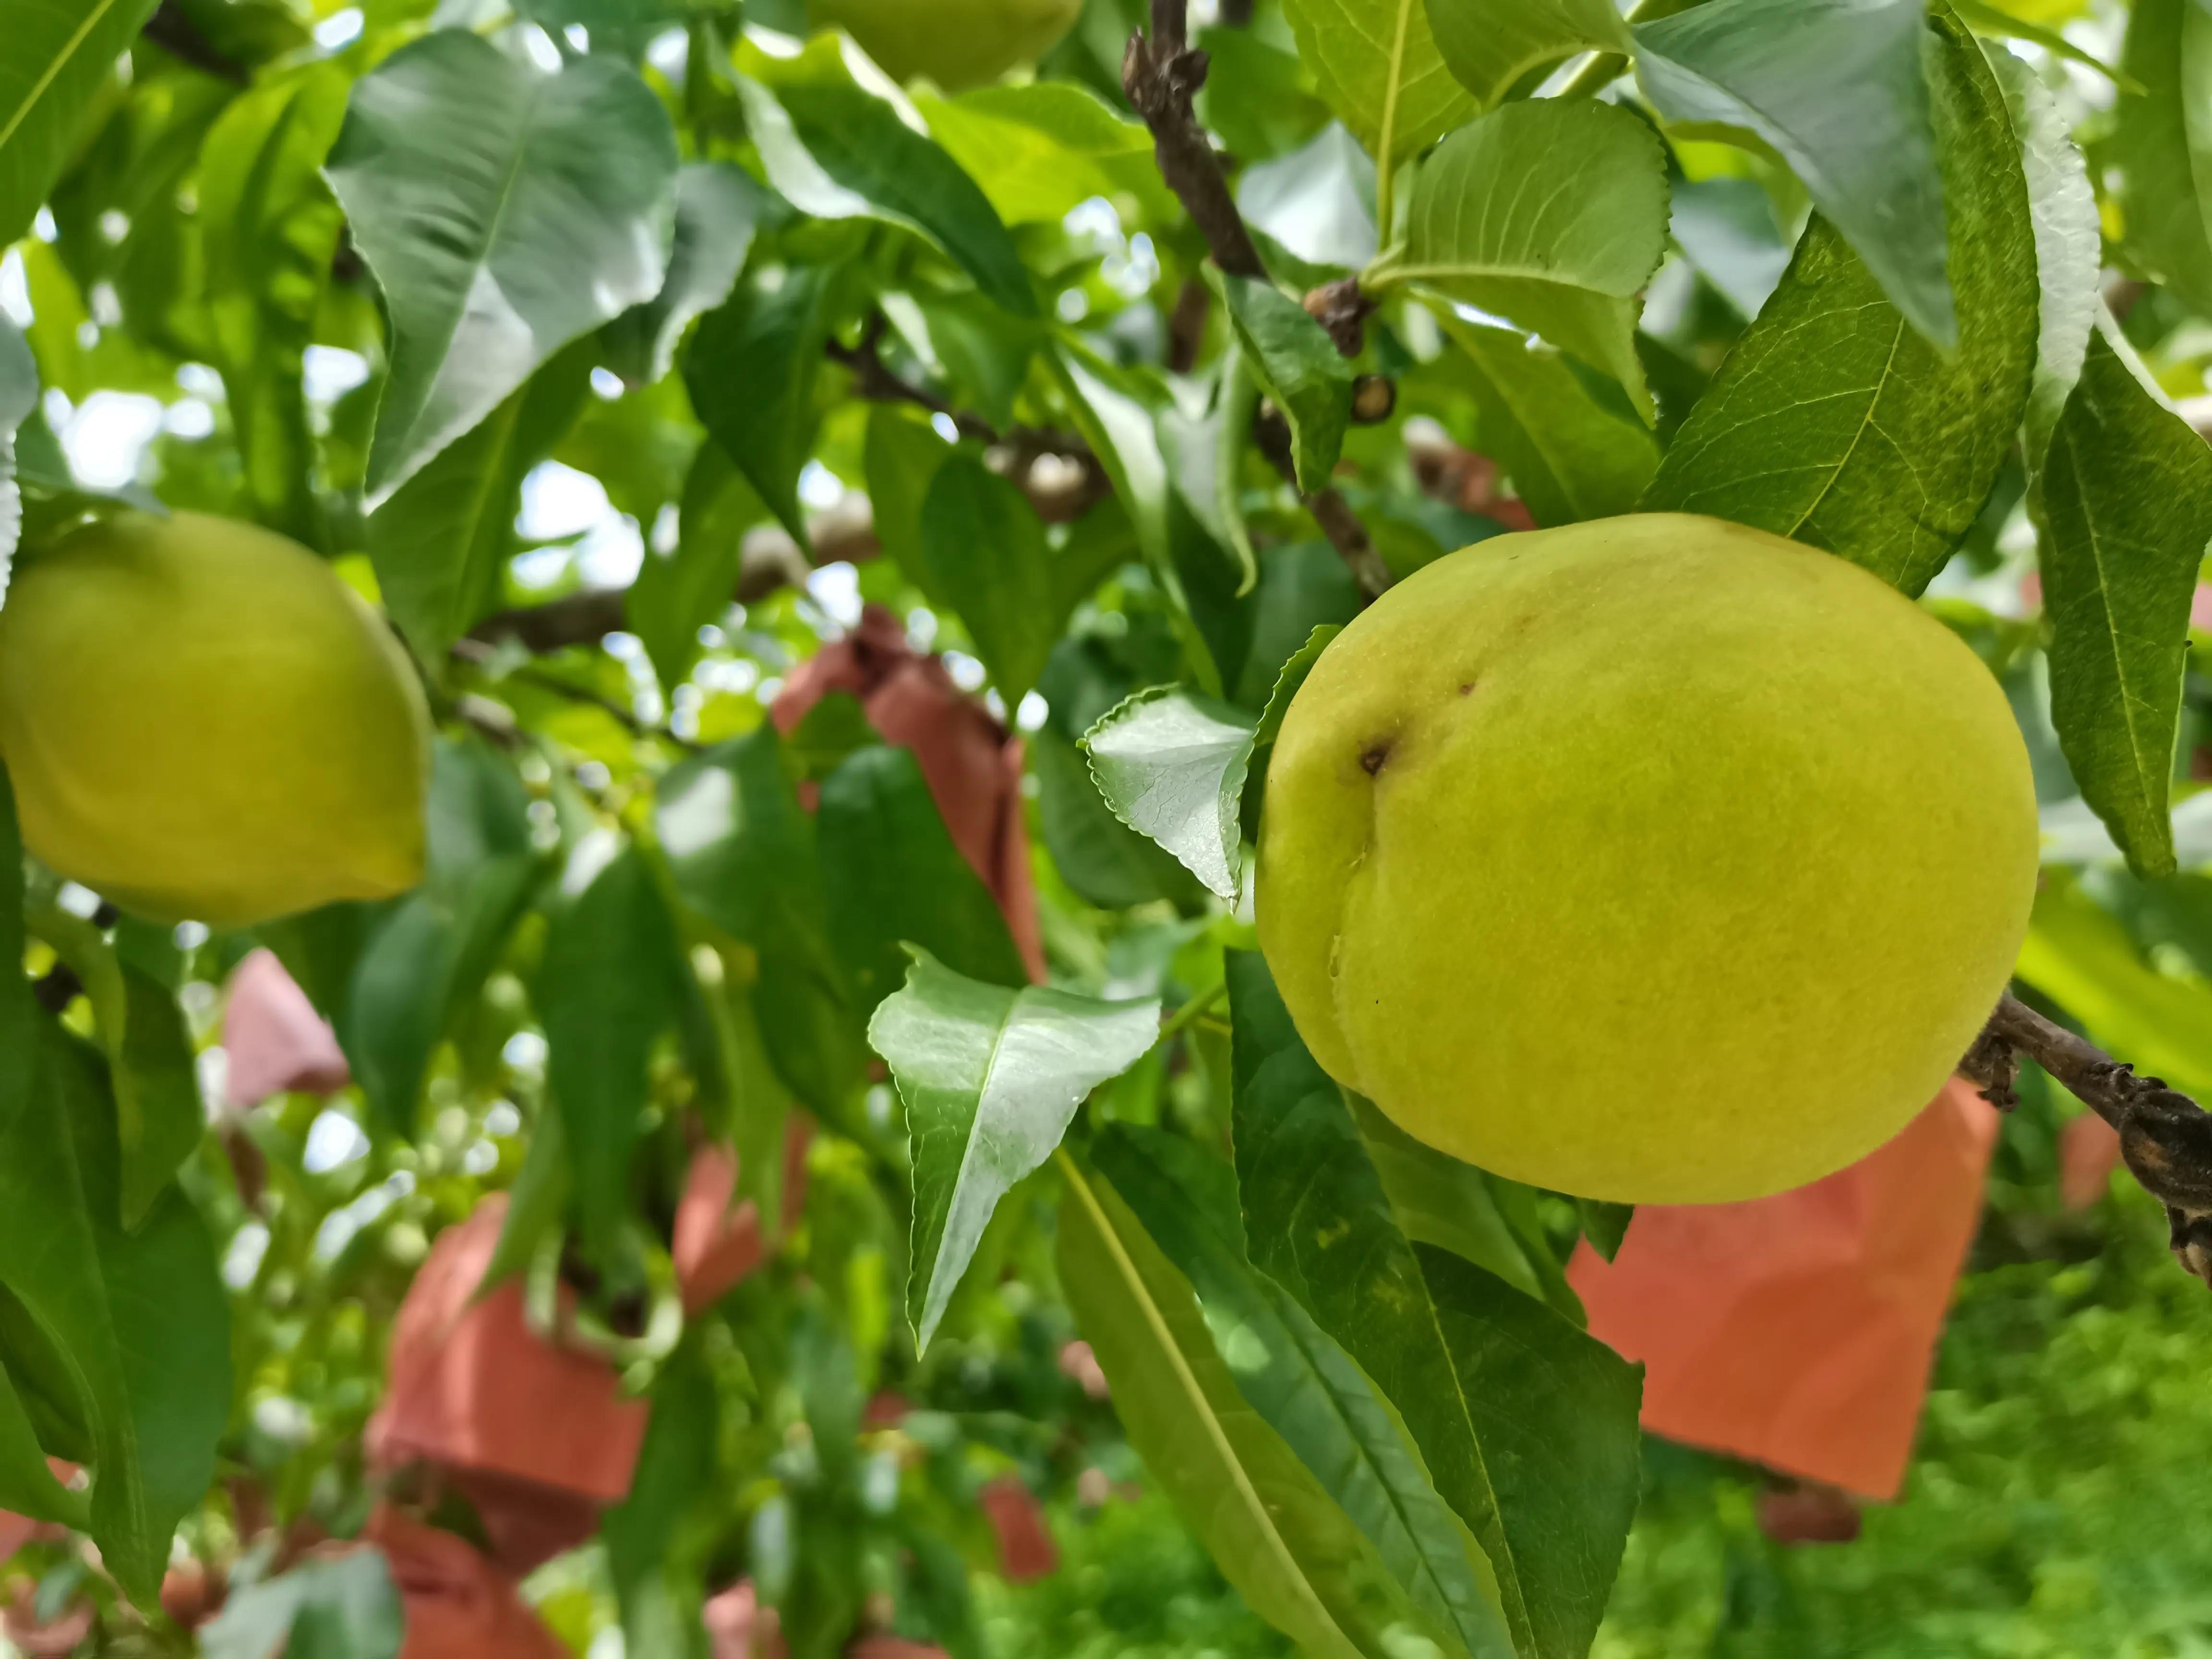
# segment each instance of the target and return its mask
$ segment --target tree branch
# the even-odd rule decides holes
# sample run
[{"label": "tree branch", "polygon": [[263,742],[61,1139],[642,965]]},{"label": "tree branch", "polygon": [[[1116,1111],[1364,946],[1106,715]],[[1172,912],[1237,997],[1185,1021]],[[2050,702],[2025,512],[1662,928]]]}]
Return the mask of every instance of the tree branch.
[{"label": "tree branch", "polygon": [[1206,80],[1207,54],[1188,48],[1186,0],[1152,0],[1151,36],[1133,33],[1125,52],[1122,76],[1124,91],[1152,133],[1159,172],[1200,229],[1217,265],[1226,274],[1266,281],[1265,267],[1239,212],[1209,139],[1195,118],[1191,100]]},{"label": "tree branch", "polygon": [[[1124,55],[1123,89],[1152,134],[1159,172],[1202,233],[1216,265],[1226,274],[1264,282],[1271,280],[1229,188],[1219,159],[1194,112],[1193,96],[1204,85],[1208,56],[1187,46],[1187,0],[1152,0],[1150,34],[1133,33]],[[1391,574],[1352,508],[1333,487],[1299,495],[1370,601],[1391,584]],[[1331,284],[1307,297],[1305,304],[1347,358],[1359,351],[1365,304],[1354,283]],[[1254,434],[1280,475],[1297,488],[1287,424],[1279,412],[1263,411]]]},{"label": "tree branch", "polygon": [[2156,1078],[2144,1077],[2007,994],[1960,1067],[1995,1105],[2008,1109],[2016,1098],[2011,1087],[2016,1054],[2026,1054],[2118,1132],[2124,1161],[2140,1184],[2167,1209],[2172,1251],[2185,1270],[2212,1285],[2212,1115]]}]

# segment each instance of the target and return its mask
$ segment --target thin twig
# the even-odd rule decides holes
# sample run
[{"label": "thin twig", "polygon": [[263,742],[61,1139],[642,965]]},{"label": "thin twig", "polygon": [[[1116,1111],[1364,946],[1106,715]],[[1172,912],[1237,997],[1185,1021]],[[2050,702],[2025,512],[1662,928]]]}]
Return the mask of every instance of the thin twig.
[{"label": "thin twig", "polygon": [[1164,1021],[1156,1045],[1164,1045],[1194,1024],[1226,997],[1228,987],[1225,981],[1195,994],[1182,1004]]},{"label": "thin twig", "polygon": [[[605,712],[635,738],[653,738],[695,752],[701,745],[680,737],[669,729],[641,720],[634,711],[599,693],[525,665],[508,671],[503,678]],[[496,647],[472,637],[458,641],[453,647],[453,656],[479,666],[491,666],[497,654]]]},{"label": "thin twig", "polygon": [[[1150,33],[1133,33],[1123,60],[1123,88],[1152,133],[1159,171],[1203,234],[1215,263],[1226,274],[1264,282],[1270,280],[1191,101],[1207,74],[1207,54],[1187,48],[1187,0],[1152,0]],[[1389,586],[1393,578],[1355,513],[1333,487],[1299,495],[1370,600]],[[1355,282],[1347,294],[1336,283],[1306,301],[1345,356],[1357,355],[1365,310]],[[1287,426],[1279,414],[1263,414],[1255,429],[1262,451],[1294,489],[1297,483]]]},{"label": "thin twig", "polygon": [[2000,1108],[2012,1104],[2012,1054],[2026,1054],[2119,1133],[2123,1159],[2139,1183],[2167,1209],[2172,1249],[2186,1271],[2212,1285],[2212,1115],[2157,1078],[2138,1076],[2131,1068],[2007,994],[1960,1067]]},{"label": "thin twig", "polygon": [[[1395,580],[1356,513],[1333,486],[1314,492],[1299,492],[1299,497],[1353,575],[1365,600],[1371,601],[1389,586]],[[1254,434],[1262,452],[1287,481],[1295,486],[1295,464],[1289,427],[1283,415],[1271,408],[1264,409],[1255,422]]]},{"label": "thin twig", "polygon": [[1123,89],[1152,133],[1159,172],[1199,227],[1218,266],[1226,274],[1266,281],[1266,270],[1237,205],[1209,139],[1195,118],[1192,100],[1205,82],[1208,54],[1188,48],[1186,0],[1152,0],[1151,33],[1133,33],[1126,50],[1122,70]]},{"label": "thin twig", "polygon": [[848,347],[833,338],[825,343],[824,355],[853,374],[856,394],[871,402],[907,402],[951,420],[963,435],[988,443],[999,442],[998,431],[979,416],[957,409],[943,398],[894,374],[882,362],[878,346],[886,323],[879,313],[870,319],[857,345]]}]

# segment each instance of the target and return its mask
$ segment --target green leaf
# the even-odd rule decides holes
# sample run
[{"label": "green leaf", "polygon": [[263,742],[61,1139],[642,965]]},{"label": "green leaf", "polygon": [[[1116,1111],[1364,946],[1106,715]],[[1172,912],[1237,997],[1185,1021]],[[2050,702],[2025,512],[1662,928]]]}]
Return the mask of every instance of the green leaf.
[{"label": "green leaf", "polygon": [[1284,415],[1291,428],[1297,485],[1303,491],[1317,491],[1328,484],[1350,422],[1353,368],[1303,305],[1268,283],[1223,275],[1219,280],[1237,342],[1261,390]]},{"label": "green leaf", "polygon": [[784,212],[775,198],[742,168],[723,161],[685,164],[676,177],[673,238],[665,276],[657,295],[608,323],[602,332],[609,367],[635,386],[660,380],[672,366],[678,341],[690,321],[727,299],[759,229]]},{"label": "green leaf", "polygon": [[1200,889],[1185,868],[1169,851],[1122,823],[1101,796],[1080,750],[1048,726],[1029,736],[1029,762],[1038,783],[1038,823],[1044,845],[1060,876],[1080,898],[1102,908],[1118,909],[1166,898],[1182,907],[1196,902]]},{"label": "green leaf", "polygon": [[858,752],[841,764],[822,785],[817,825],[831,937],[845,969],[858,1012],[868,1012],[898,988],[906,970],[902,945],[917,945],[962,975],[1012,987],[1027,982],[1028,972],[990,890],[954,844],[911,751],[880,744]]},{"label": "green leaf", "polygon": [[983,191],[940,146],[908,124],[894,104],[855,83],[843,63],[840,37],[821,36],[797,58],[775,60],[749,43],[742,52],[738,91],[770,185],[803,212],[824,219],[875,217],[910,228],[935,244],[973,277],[980,290],[1015,317],[1039,315],[1030,279],[1011,236]]},{"label": "green leaf", "polygon": [[921,412],[883,402],[870,407],[862,459],[876,535],[903,574],[936,608],[957,609],[946,593],[937,586],[923,549],[921,526],[923,507],[939,471],[955,453],[954,447],[939,434]]},{"label": "green leaf", "polygon": [[1584,1236],[1599,1255],[1609,1263],[1615,1259],[1634,1212],[1634,1206],[1595,1200],[1577,1198],[1575,1201]]},{"label": "green leaf", "polygon": [[657,1378],[651,1395],[652,1414],[625,1501],[606,1511],[599,1528],[629,1650],[674,1659],[703,1654],[707,1644],[698,1606],[701,1574],[671,1560],[685,1515],[715,1480],[719,1407],[714,1376],[693,1344],[679,1350]]},{"label": "green leaf", "polygon": [[0,0],[0,36],[7,44],[0,57],[0,247],[22,238],[75,149],[85,111],[156,7],[155,0]]},{"label": "green leaf", "polygon": [[1540,526],[1553,526],[1631,512],[1658,466],[1660,448],[1649,431],[1598,406],[1566,362],[1556,354],[1534,348],[1510,331],[1467,322],[1447,312],[1438,317],[1445,335],[1461,349],[1478,411],[1482,448],[1499,462]]},{"label": "green leaf", "polygon": [[809,544],[797,495],[798,476],[811,455],[817,419],[814,392],[828,329],[823,310],[829,275],[817,265],[756,272],[740,282],[726,302],[701,318],[681,358],[683,376],[695,410],[712,438],[745,475],[766,504],[803,548]]},{"label": "green leaf", "polygon": [[1119,113],[1087,88],[1069,80],[979,88],[951,99],[922,95],[916,101],[934,139],[983,191],[1001,220],[1009,224],[1058,222],[1072,208],[1093,197],[1134,197],[1141,219],[1157,223],[1172,216],[1173,201],[1159,176],[1149,132],[1142,124]]},{"label": "green leaf", "polygon": [[644,854],[633,846],[617,849],[611,832],[599,832],[580,844],[562,881],[563,904],[551,918],[532,994],[548,1043],[546,1073],[550,1097],[562,1115],[586,1240],[596,1253],[605,1250],[628,1207],[629,1166],[648,1092],[647,1065],[655,1040],[673,1024],[678,1000],[669,968],[676,955],[672,925]]},{"label": "green leaf", "polygon": [[1494,107],[1521,82],[1534,72],[1585,50],[1628,52],[1630,34],[1612,0],[1428,0],[1427,10],[1437,46],[1455,76],[1486,107]]},{"label": "green leaf", "polygon": [[1347,1096],[1360,1134],[1401,1231],[1412,1243],[1432,1245],[1457,1254],[1534,1298],[1545,1299],[1543,1280],[1499,1208],[1486,1173],[1413,1139],[1363,1097]]},{"label": "green leaf", "polygon": [[40,386],[36,363],[21,331],[7,319],[0,316],[0,581],[3,581],[16,547],[21,520],[21,499],[16,476],[16,431],[37,410]]},{"label": "green leaf", "polygon": [[312,1556],[285,1573],[233,1590],[219,1614],[198,1632],[199,1650],[206,1659],[266,1659],[281,1650],[286,1659],[397,1659],[404,1635],[404,1612],[383,1552],[370,1547],[334,1556]]},{"label": "green leaf", "polygon": [[486,1265],[476,1294],[480,1298],[505,1279],[526,1272],[538,1247],[563,1221],[574,1188],[574,1174],[568,1156],[562,1116],[557,1109],[545,1109],[532,1125],[522,1168],[515,1177],[494,1251]]},{"label": "green leaf", "polygon": [[681,902],[731,937],[764,951],[781,949],[827,963],[829,953],[814,829],[786,772],[780,736],[773,724],[764,723],[751,732],[688,758],[665,773],[656,793],[655,830]]},{"label": "green leaf", "polygon": [[1212,892],[1233,901],[1241,886],[1243,799],[1255,757],[1271,746],[1296,690],[1339,629],[1317,627],[1279,673],[1265,710],[1256,725],[1238,708],[1172,687],[1154,687],[1131,696],[1098,720],[1083,738],[1093,780],[1116,818],[1169,851]]},{"label": "green leaf", "polygon": [[434,1052],[488,978],[530,896],[540,867],[527,815],[528,799],[511,765],[480,739],[440,739],[434,750],[428,810],[425,881],[386,915],[356,959],[338,1031],[355,1079],[380,1121],[404,1137],[414,1133],[420,1092]]},{"label": "green leaf", "polygon": [[869,1042],[890,1067],[906,1109],[914,1195],[907,1305],[919,1347],[926,1350],[1000,1199],[1049,1158],[1090,1091],[1141,1059],[1160,1034],[1158,1000],[1110,1003],[1031,985],[1015,991],[963,976],[916,949],[903,986],[878,1006],[869,1024]]},{"label": "green leaf", "polygon": [[2126,252],[2145,274],[2167,286],[2198,312],[2212,310],[2212,114],[2206,100],[2212,88],[2212,15],[2193,0],[2136,0],[2130,13],[2120,67],[2142,90],[2120,93],[2109,155],[2118,172],[2117,202],[2121,213]]},{"label": "green leaf", "polygon": [[1084,740],[1097,788],[1121,822],[1167,849],[1211,891],[1233,900],[1241,883],[1241,801],[1254,750],[1255,727],[1242,710],[1170,687],[1156,687],[1131,696],[1089,730]]},{"label": "green leaf", "polygon": [[1638,1495],[1638,1373],[1602,1346],[1505,1282],[1444,1251],[1412,1243],[1400,1229],[1342,1091],[1303,1048],[1258,956],[1235,952],[1229,964],[1235,1090],[1232,1138],[1253,1263],[1289,1291],[1399,1408],[1440,1493],[1474,1534],[1493,1566],[1519,1652],[1577,1659],[1587,1651],[1605,1604]]},{"label": "green leaf", "polygon": [[515,526],[523,482],[570,427],[588,392],[591,342],[559,354],[499,404],[478,426],[449,445],[410,477],[367,520],[366,546],[388,612],[426,667],[441,672],[447,651],[473,624],[496,607],[501,574],[519,545]]},{"label": "green leaf", "polygon": [[79,977],[94,1007],[95,1026],[109,1064],[120,1159],[120,1218],[125,1228],[135,1231],[198,1140],[205,1122],[193,1049],[181,1011],[169,986],[125,957],[94,926],[53,905],[39,911],[33,929]]},{"label": "green leaf", "polygon": [[819,783],[854,752],[881,742],[858,697],[846,691],[836,690],[823,695],[805,714],[784,740],[784,757],[798,777],[805,782]]},{"label": "green leaf", "polygon": [[971,454],[953,454],[938,467],[923,502],[919,526],[922,554],[933,590],[945,597],[964,623],[991,679],[1011,709],[1032,689],[1066,618],[1059,608],[1044,525],[1018,485],[991,471]]},{"label": "green leaf", "polygon": [[820,1112],[833,1110],[861,1059],[860,1020],[851,1009],[831,941],[813,823],[798,801],[775,726],[766,722],[750,734],[716,746],[670,769],[658,789],[655,827],[681,903],[714,927],[758,952],[761,973],[752,993],[761,1017],[761,1031],[775,1068],[795,1093]]},{"label": "green leaf", "polygon": [[1424,0],[1285,0],[1284,10],[1297,43],[1299,58],[1312,70],[1325,102],[1386,169],[1424,149],[1477,113],[1478,101],[1454,79],[1436,42]]},{"label": "green leaf", "polygon": [[1178,492],[1207,535],[1234,555],[1240,574],[1237,598],[1250,593],[1259,579],[1258,560],[1243,512],[1242,468],[1260,401],[1260,387],[1233,333],[1217,367],[1211,404],[1203,416],[1192,416],[1176,407],[1163,411],[1159,426]]},{"label": "green leaf", "polygon": [[36,1066],[36,1096],[0,1128],[0,1203],[9,1220],[0,1234],[0,1280],[61,1355],[89,1429],[94,1472],[88,1527],[106,1565],[134,1600],[150,1606],[167,1563],[174,1526],[204,1499],[230,1406],[229,1318],[212,1246],[195,1210],[172,1188],[133,1233],[120,1225],[120,1157],[106,1071],[94,1050],[40,1020],[23,1058]]},{"label": "green leaf", "polygon": [[231,103],[208,133],[201,151],[198,209],[210,329],[236,439],[246,498],[260,521],[313,545],[321,541],[314,441],[302,389],[302,364],[327,287],[343,216],[320,172],[343,118],[347,77],[332,64],[320,64],[258,85]]},{"label": "green leaf", "polygon": [[2168,874],[2177,866],[2168,813],[2191,604],[2212,533],[2212,452],[2196,431],[2148,391],[2101,331],[2091,339],[2086,363],[2052,436],[2040,493],[2046,527],[2041,557],[2045,605],[2053,629],[2049,659],[2052,720],[2074,778],[2139,875]]},{"label": "green leaf", "polygon": [[2102,236],[2096,201],[2084,161],[2051,93],[2027,66],[2002,47],[1984,52],[2003,91],[2013,129],[2021,139],[2039,276],[2039,332],[2029,401],[2024,421],[2024,443],[2033,491],[2040,492],[2039,473],[2051,434],[2082,367],[2100,310]]},{"label": "green leaf", "polygon": [[344,125],[326,167],[359,251],[380,286],[391,321],[391,371],[378,411],[364,488],[372,509],[447,445],[483,422],[556,349],[660,291],[672,236],[677,149],[663,106],[633,71],[605,58],[585,58],[549,76],[465,30],[445,29],[403,47],[355,83]]},{"label": "green leaf", "polygon": [[625,601],[624,620],[643,645],[665,695],[672,696],[701,657],[700,629],[724,618],[733,601],[741,574],[744,533],[769,515],[757,493],[718,443],[699,443],[685,477],[678,508],[678,538],[673,551],[665,555],[649,547]]},{"label": "green leaf", "polygon": [[1633,26],[1638,72],[1647,97],[1668,122],[1698,130],[1716,126],[1750,132],[1787,161],[1823,216],[1872,270],[1889,300],[1923,335],[1944,348],[1958,343],[1960,323],[1946,271],[1945,181],[1939,170],[1923,61],[1927,0],[1707,0],[1671,17]]},{"label": "green leaf", "polygon": [[1245,1401],[1215,1345],[1190,1287],[1103,1178],[1087,1178],[1062,1159],[1066,1189],[1058,1215],[1056,1263],[1066,1298],[1111,1387],[1116,1416],[1130,1443],[1246,1603],[1315,1659],[1387,1659],[1364,1616],[1380,1567],[1364,1538],[1277,1432]]},{"label": "green leaf", "polygon": [[1980,37],[2026,40],[2056,56],[2097,71],[2122,92],[2141,93],[2144,88],[2122,70],[2116,70],[2057,31],[2014,16],[1985,0],[1949,0],[1954,13]]},{"label": "green leaf", "polygon": [[1514,1651],[1487,1559],[1430,1482],[1396,1411],[1289,1294],[1247,1261],[1232,1170],[1186,1139],[1159,1131],[1114,1123],[1103,1133],[1094,1150],[1097,1166],[1197,1293],[1218,1349],[1246,1401],[1278,1432],[1367,1539],[1412,1610],[1455,1651],[1509,1659]]},{"label": "green leaf", "polygon": [[1778,224],[1774,199],[1762,185],[1750,178],[1719,176],[1697,180],[1675,180],[1672,188],[1670,231],[1690,262],[1747,320],[1758,315],[1786,271],[1793,251]]},{"label": "green leaf", "polygon": [[1941,353],[1883,297],[1879,283],[1833,226],[1816,216],[1801,240],[1788,275],[1679,430],[1641,504],[1644,510],[1703,513],[1791,537],[1856,562],[1911,595],[1931,580],[1975,520],[2015,438],[2027,401],[2039,318],[2036,251],[2019,142],[1981,48],[1955,21],[1938,17],[1929,76],[1949,216],[1950,271],[1960,329],[1957,351]]},{"label": "green leaf", "polygon": [[2165,974],[2145,961],[2121,921],[2082,892],[2071,873],[2047,872],[2036,892],[2031,925],[2014,971],[2023,982],[2065,1009],[2096,1042],[2127,1056],[2142,1074],[2162,1076],[2178,1089],[2200,1098],[2212,1093],[2212,993],[2201,980]]},{"label": "green leaf", "polygon": [[1402,261],[1388,268],[1390,280],[1413,282],[1515,323],[1619,380],[1648,421],[1652,408],[1633,343],[1640,293],[1665,252],[1668,212],[1663,147],[1648,124],[1618,106],[1586,98],[1509,104],[1451,134],[1421,168],[1410,203]]}]

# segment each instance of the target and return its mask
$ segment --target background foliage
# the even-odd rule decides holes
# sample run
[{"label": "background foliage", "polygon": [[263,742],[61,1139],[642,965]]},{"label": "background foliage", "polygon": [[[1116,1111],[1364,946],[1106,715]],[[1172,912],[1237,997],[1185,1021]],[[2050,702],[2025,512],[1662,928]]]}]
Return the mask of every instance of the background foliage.
[{"label": "background foliage", "polygon": [[[852,38],[807,31],[802,6],[636,0],[0,0],[0,550],[33,555],[86,514],[166,506],[266,524],[330,558],[412,648],[441,721],[423,885],[237,933],[154,926],[29,866],[0,941],[27,969],[0,988],[0,1503],[52,1524],[16,1556],[15,1637],[89,1613],[89,1650],[189,1651],[198,1609],[154,1596],[167,1568],[233,1587],[205,1650],[390,1655],[399,1626],[374,1555],[301,1554],[392,1504],[488,1543],[466,1498],[365,1452],[403,1297],[438,1237],[506,1192],[499,1259],[543,1329],[564,1286],[580,1341],[653,1413],[633,1492],[525,1587],[544,1621],[579,1653],[705,1651],[702,1601],[750,1581],[802,1656],[892,1632],[969,1655],[2192,1654],[2212,1644],[2198,1534],[2211,1310],[2163,1258],[2156,1210],[2130,1188],[2082,1213],[2058,1202],[2056,1135],[2073,1103],[2031,1077],[1949,1332],[1908,1492],[1847,1550],[1787,1553],[1752,1523],[1758,1473],[1635,1437],[1635,1374],[1585,1335],[1562,1266],[1579,1237],[1615,1245],[1624,1217],[1499,1181],[1407,1143],[1304,1053],[1255,953],[1243,875],[1269,744],[1306,666],[1377,586],[1484,536],[1651,507],[1717,513],[1826,547],[1922,598],[2003,680],[2034,757],[2048,860],[2020,988],[2048,1012],[2198,1095],[2212,1088],[2212,904],[2200,575],[2212,509],[2203,420],[2212,315],[2199,5],[1818,0],[1261,0],[1190,19],[1210,62],[1195,112],[1224,154],[1245,241],[1192,218],[1121,85],[1135,7],[1092,0],[1035,71],[962,92],[893,83]],[[273,949],[343,1045],[349,1085],[225,1106],[221,988],[256,947]],[[683,1310],[671,1252],[688,1169],[702,1144],[733,1148],[768,1259],[708,1306]],[[983,1516],[1008,1477],[1042,1501],[1059,1565],[1032,1578]],[[933,689],[919,726],[881,698],[893,675]],[[1333,339],[1326,284],[1365,296]],[[805,1115],[804,1199],[780,1152]]]}]

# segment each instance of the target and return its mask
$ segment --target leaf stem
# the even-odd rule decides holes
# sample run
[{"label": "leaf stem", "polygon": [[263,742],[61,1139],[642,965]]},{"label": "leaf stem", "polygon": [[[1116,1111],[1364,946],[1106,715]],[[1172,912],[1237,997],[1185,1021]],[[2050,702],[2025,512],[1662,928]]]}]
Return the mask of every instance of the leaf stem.
[{"label": "leaf stem", "polygon": [[1177,1008],[1164,1023],[1155,1046],[1164,1046],[1200,1019],[1208,1011],[1220,1003],[1228,994],[1226,978],[1222,981],[1193,996]]}]

